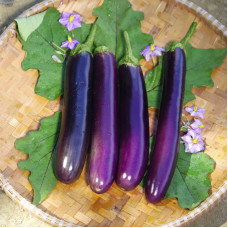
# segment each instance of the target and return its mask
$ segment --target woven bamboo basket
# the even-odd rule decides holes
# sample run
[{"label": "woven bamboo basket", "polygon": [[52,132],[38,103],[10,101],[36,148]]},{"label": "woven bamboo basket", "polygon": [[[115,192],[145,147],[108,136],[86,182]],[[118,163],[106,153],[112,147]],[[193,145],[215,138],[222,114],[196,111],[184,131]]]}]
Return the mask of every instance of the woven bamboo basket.
[{"label": "woven bamboo basket", "polygon": [[[56,187],[42,204],[37,207],[31,204],[33,193],[32,188],[28,180],[29,172],[19,170],[17,166],[19,160],[26,159],[26,155],[15,149],[14,144],[15,140],[26,135],[28,131],[37,129],[41,118],[49,116],[60,109],[60,100],[50,101],[34,93],[34,87],[38,78],[38,70],[23,71],[20,66],[25,54],[15,32],[15,25],[13,22],[0,37],[0,105],[1,109],[0,120],[0,186],[11,199],[36,216],[54,226],[184,226],[204,213],[218,202],[226,193],[226,183],[227,161],[226,152],[227,148],[226,137],[226,96],[226,76],[227,72],[225,59],[222,65],[213,71],[212,76],[215,86],[211,88],[202,87],[193,91],[197,98],[187,105],[195,104],[206,109],[203,135],[206,139],[207,148],[206,153],[216,161],[216,167],[211,176],[212,187],[210,191],[210,196],[202,204],[192,211],[180,208],[176,199],[167,199],[155,205],[148,203],[145,199],[142,188],[138,186],[135,190],[128,192],[123,191],[114,184],[107,193],[99,195],[92,192],[85,182],[83,176],[75,183],[71,185],[65,185],[58,182]],[[131,0],[134,9],[144,11],[145,19],[142,23],[142,31],[153,35],[156,44],[162,46],[173,40],[179,40],[183,38],[193,20],[198,22],[197,30],[191,39],[192,45],[198,48],[221,48],[226,47],[226,28],[203,9],[186,0]],[[92,9],[102,4],[102,0],[85,0],[71,1],[49,0],[36,5],[23,13],[20,17],[26,17],[43,11],[50,7],[55,7],[62,11],[76,12],[81,14],[86,22],[91,23],[96,19],[92,16]]]}]

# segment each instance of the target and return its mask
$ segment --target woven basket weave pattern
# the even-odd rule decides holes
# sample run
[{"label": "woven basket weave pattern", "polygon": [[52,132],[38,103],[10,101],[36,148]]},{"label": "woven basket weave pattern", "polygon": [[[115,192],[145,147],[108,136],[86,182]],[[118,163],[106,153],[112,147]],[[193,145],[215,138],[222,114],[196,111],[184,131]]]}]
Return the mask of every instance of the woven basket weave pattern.
[{"label": "woven basket weave pattern", "polygon": [[[50,101],[33,93],[38,77],[37,70],[22,71],[21,64],[25,55],[21,43],[16,39],[15,25],[11,24],[5,32],[0,36],[0,104],[1,108],[0,121],[0,151],[1,155],[0,166],[0,185],[9,197],[42,219],[55,226],[68,226],[72,225],[91,226],[158,226],[162,225],[175,226],[185,225],[205,212],[223,197],[226,192],[226,132],[226,61],[218,68],[213,71],[212,78],[215,84],[213,88],[192,89],[197,98],[188,105],[195,104],[206,109],[203,135],[206,139],[207,148],[206,153],[214,159],[216,163],[215,171],[211,175],[212,185],[211,196],[198,207],[190,212],[179,207],[176,199],[167,199],[155,205],[146,202],[141,186],[130,192],[124,192],[114,184],[108,192],[100,195],[94,194],[86,184],[83,176],[75,184],[69,185],[58,183],[57,186],[43,203],[37,207],[31,204],[33,193],[32,188],[28,180],[29,172],[19,170],[16,165],[20,159],[27,159],[25,155],[15,149],[14,144],[15,140],[26,135],[28,131],[37,129],[41,118],[49,116],[60,109],[59,100]],[[198,22],[197,30],[191,40],[192,45],[199,48],[221,48],[226,47],[226,28],[205,11],[188,1],[132,0],[133,8],[144,12],[145,19],[142,23],[142,31],[153,35],[156,44],[163,46],[172,40],[179,40],[184,37],[193,20]],[[99,0],[57,1],[52,0],[38,4],[21,15],[23,17],[29,16],[42,11],[50,7],[55,7],[61,11],[79,12],[87,23],[92,23],[95,19],[92,15],[92,10],[103,2]]]}]

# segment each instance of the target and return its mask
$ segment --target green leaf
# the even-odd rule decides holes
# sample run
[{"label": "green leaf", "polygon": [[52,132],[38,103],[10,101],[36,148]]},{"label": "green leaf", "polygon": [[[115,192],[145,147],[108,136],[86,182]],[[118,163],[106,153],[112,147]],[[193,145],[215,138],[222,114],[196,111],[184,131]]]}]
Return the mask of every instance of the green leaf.
[{"label": "green leaf", "polygon": [[203,152],[198,153],[194,154],[185,153],[184,148],[184,144],[181,144],[178,156],[177,165],[170,185],[166,194],[165,198],[174,198],[174,197],[178,198],[178,204],[183,208],[187,208],[191,210],[196,207],[209,196],[208,191],[211,187],[211,183],[208,174],[213,172],[214,166],[214,161],[208,156]]},{"label": "green leaf", "polygon": [[160,57],[159,60],[159,65],[152,70],[148,71],[147,76],[146,74],[145,82],[147,94],[148,102],[148,107],[155,107],[159,109],[162,96],[162,82],[161,78],[162,64],[162,57]]},{"label": "green leaf", "polygon": [[19,33],[20,33],[21,38],[25,41],[26,41],[30,34],[36,29],[37,29],[42,22],[45,15],[47,11],[44,11],[44,12],[30,16],[25,18],[21,18],[15,19],[15,21],[17,24]]},{"label": "green leaf", "polygon": [[[193,47],[188,43],[186,46],[186,77],[184,99],[184,105],[190,101],[195,99],[195,95],[191,92],[193,87],[199,88],[202,86],[206,86],[213,87],[213,82],[211,78],[211,75],[214,68],[219,66],[222,64],[223,60],[226,56],[226,48],[222,49],[198,49]],[[147,93],[148,97],[148,107],[154,107],[159,108],[161,99],[162,84],[157,82],[161,80],[162,64],[160,61],[159,65],[147,73],[148,79],[145,80],[146,86],[147,87],[151,88],[151,83],[156,88]],[[152,82],[155,77],[157,83],[153,84]]]},{"label": "green leaf", "polygon": [[33,188],[34,192],[33,204],[37,205],[41,203],[52,190],[56,186],[57,180],[54,174],[53,167],[53,160],[54,156],[60,128],[60,123],[61,113],[57,112],[52,116],[41,120],[40,128],[36,131],[29,132],[27,136],[23,138],[15,140],[15,148],[28,155],[28,159],[20,162],[17,166],[22,170],[26,170],[30,171],[29,180]]},{"label": "green leaf", "polygon": [[133,55],[138,59],[142,58],[139,52],[149,44],[153,42],[153,38],[149,35],[141,32],[141,22],[144,18],[144,14],[141,12],[133,11],[130,3],[126,0],[105,0],[101,7],[93,9],[93,15],[98,17],[96,22],[97,26],[97,31],[95,41],[96,46],[104,46],[108,47],[111,52],[116,55],[117,63],[124,54],[124,46],[123,31],[127,31],[130,38],[131,46],[133,50]]},{"label": "green leaf", "polygon": [[227,50],[226,48],[222,49],[198,49],[193,47],[188,43],[186,46],[186,82],[184,100],[184,104],[188,103],[190,101],[195,99],[195,95],[193,95],[191,91],[193,87],[199,88],[202,86],[207,86],[211,87],[215,86],[211,78],[211,75],[214,68],[220,66],[222,63],[227,54]]},{"label": "green leaf", "polygon": [[[62,16],[57,9],[53,8],[49,8],[46,13],[40,26],[33,31],[27,39],[26,41],[21,40],[23,48],[26,52],[26,56],[22,64],[23,70],[34,69],[39,70],[40,78],[39,76],[38,82],[35,88],[35,93],[36,93],[50,100],[53,100],[57,98],[62,94],[63,86],[63,75],[65,71],[65,63],[61,64],[53,61],[52,59],[52,55],[56,55],[59,59],[63,59],[62,55],[59,54],[59,49],[56,45],[60,46],[63,41],[67,40],[68,35],[72,34],[62,25],[57,20]],[[89,32],[91,25],[89,25],[82,23],[82,27],[74,30],[73,33],[74,38],[80,42],[84,42]],[[27,30],[24,26],[21,31]]]}]

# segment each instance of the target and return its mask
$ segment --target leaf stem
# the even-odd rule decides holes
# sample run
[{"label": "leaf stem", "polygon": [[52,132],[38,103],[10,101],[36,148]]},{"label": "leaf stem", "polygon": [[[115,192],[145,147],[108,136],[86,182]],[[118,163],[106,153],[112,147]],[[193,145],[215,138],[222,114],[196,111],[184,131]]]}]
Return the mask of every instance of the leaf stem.
[{"label": "leaf stem", "polygon": [[155,65],[155,61],[154,57],[152,57],[153,67],[154,68],[156,64]]},{"label": "leaf stem", "polygon": [[66,51],[66,50],[63,49],[56,44],[52,41],[51,43],[57,48],[63,52],[64,55]]}]

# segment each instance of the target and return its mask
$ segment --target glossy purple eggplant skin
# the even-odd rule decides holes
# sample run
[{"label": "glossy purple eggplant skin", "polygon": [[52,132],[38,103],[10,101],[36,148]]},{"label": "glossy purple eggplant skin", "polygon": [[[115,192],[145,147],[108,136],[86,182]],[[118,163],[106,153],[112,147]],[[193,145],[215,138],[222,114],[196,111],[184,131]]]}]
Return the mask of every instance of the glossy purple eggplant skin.
[{"label": "glossy purple eggplant skin", "polygon": [[117,73],[115,57],[112,53],[108,52],[103,53],[94,53],[93,90],[93,116],[91,142],[91,147],[89,163],[89,181],[91,189],[95,192],[100,194],[105,192],[109,189],[113,182],[116,174],[118,155],[118,123],[117,102],[118,98],[117,89]]},{"label": "glossy purple eggplant skin", "polygon": [[89,141],[91,122],[91,97],[93,62],[91,54],[87,52],[83,52],[75,55],[69,58],[66,70],[64,90],[64,97],[62,113],[62,118],[60,134],[58,145],[56,163],[56,175],[58,180],[67,184],[71,184],[80,177],[85,162]]},{"label": "glossy purple eggplant skin", "polygon": [[176,162],[179,149],[180,137],[180,124],[181,118],[185,83],[186,65],[185,52],[180,48],[176,48],[173,52],[169,51],[164,55],[163,64],[163,76],[164,84],[161,104],[158,122],[157,131],[154,147],[152,154],[146,182],[145,191],[147,201],[153,203],[157,203],[163,199],[170,183],[176,166]]},{"label": "glossy purple eggplant skin", "polygon": [[119,104],[120,110],[119,114],[120,122],[119,128],[120,134],[120,150],[117,175],[116,181],[117,185],[125,190],[132,190],[139,184],[143,177],[147,167],[149,146],[149,124],[148,109],[147,98],[144,80],[142,72],[140,66],[135,66],[122,64],[118,69],[119,77],[120,97]]}]

